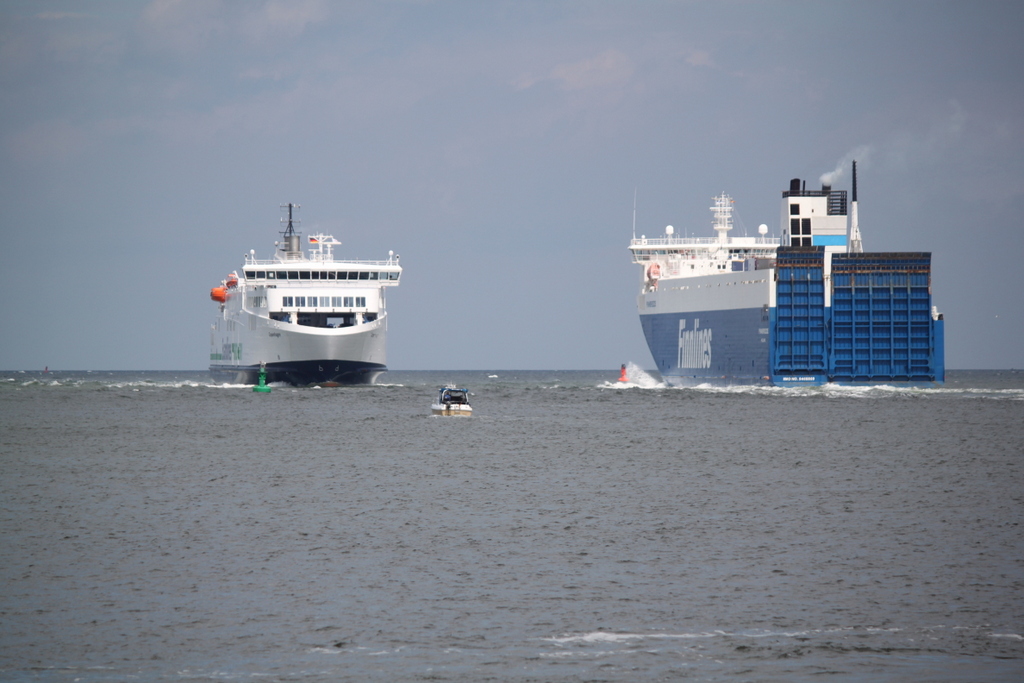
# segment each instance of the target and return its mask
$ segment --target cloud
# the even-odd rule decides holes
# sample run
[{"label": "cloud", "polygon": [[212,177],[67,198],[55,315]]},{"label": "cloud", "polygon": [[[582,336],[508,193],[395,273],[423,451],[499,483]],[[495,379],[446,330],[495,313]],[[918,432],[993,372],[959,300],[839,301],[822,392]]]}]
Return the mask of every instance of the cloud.
[{"label": "cloud", "polygon": [[49,11],[40,13],[34,16],[38,19],[46,21],[55,21],[86,18],[90,16],[89,14],[77,12],[65,12]]},{"label": "cloud", "polygon": [[623,84],[629,79],[633,72],[634,68],[628,57],[618,50],[610,49],[591,59],[556,66],[551,73],[551,78],[562,82],[564,87],[572,90]]},{"label": "cloud", "polygon": [[968,119],[967,113],[957,100],[949,100],[945,112],[940,112],[927,129],[922,131],[902,131],[894,135],[890,143],[885,146],[885,162],[891,167],[903,170],[908,170],[917,166],[935,163],[946,155],[950,148],[957,144],[960,140]]},{"label": "cloud", "polygon": [[4,142],[9,154],[14,158],[28,165],[44,167],[55,162],[65,162],[81,154],[89,144],[89,136],[81,129],[64,120],[53,120],[33,123],[21,130],[6,136]]},{"label": "cloud", "polygon": [[559,83],[567,90],[579,90],[620,85],[625,84],[634,73],[635,68],[631,60],[619,50],[609,49],[592,58],[557,65],[550,70],[547,76],[538,78],[528,75],[522,75],[513,82],[514,87],[521,90],[545,81],[553,81]]},{"label": "cloud", "polygon": [[685,59],[686,63],[692,66],[705,66],[710,67],[715,65],[710,55],[707,51],[694,49]]},{"label": "cloud", "polygon": [[323,0],[270,0],[260,3],[223,0],[153,0],[142,13],[142,27],[156,46],[187,54],[207,45],[215,38],[240,38],[246,42],[256,44],[297,37],[311,24],[323,21],[329,16],[329,5]]},{"label": "cloud", "polygon": [[301,34],[308,25],[322,21],[328,17],[329,12],[326,3],[322,0],[306,0],[296,1],[274,0],[248,13],[241,24],[241,32],[254,41],[261,41],[268,37],[295,37]]},{"label": "cloud", "polygon": [[150,46],[186,53],[194,51],[208,41],[210,37],[226,30],[226,26],[223,16],[223,4],[217,0],[211,0],[204,2],[196,0],[153,0],[142,13],[142,29],[147,35]]},{"label": "cloud", "polygon": [[924,148],[930,153],[938,153],[958,140],[964,128],[968,118],[965,110],[957,100],[950,100],[948,104],[949,112],[947,116],[938,120],[933,124],[924,141]]}]

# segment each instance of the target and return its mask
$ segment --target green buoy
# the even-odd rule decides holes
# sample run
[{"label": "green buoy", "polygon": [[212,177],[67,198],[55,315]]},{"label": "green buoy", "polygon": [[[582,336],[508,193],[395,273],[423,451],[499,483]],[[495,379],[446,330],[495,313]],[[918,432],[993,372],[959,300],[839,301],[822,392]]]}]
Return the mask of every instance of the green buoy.
[{"label": "green buoy", "polygon": [[258,378],[258,385],[254,386],[253,391],[261,393],[271,393],[271,387],[266,385],[266,377],[265,362],[261,362]]}]

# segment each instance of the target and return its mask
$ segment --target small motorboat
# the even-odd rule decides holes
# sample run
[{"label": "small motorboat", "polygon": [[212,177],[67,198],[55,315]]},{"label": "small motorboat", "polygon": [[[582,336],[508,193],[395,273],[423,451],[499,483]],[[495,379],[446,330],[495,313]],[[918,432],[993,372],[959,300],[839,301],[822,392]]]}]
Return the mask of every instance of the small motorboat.
[{"label": "small motorboat", "polygon": [[432,415],[454,416],[472,416],[472,410],[468,400],[469,390],[462,388],[457,388],[453,386],[447,386],[439,389],[436,402],[431,407]]}]

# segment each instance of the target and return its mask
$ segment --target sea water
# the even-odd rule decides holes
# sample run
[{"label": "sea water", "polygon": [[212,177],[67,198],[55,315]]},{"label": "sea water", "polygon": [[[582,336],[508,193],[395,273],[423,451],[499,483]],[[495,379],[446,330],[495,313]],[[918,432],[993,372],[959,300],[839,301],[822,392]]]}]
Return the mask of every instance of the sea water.
[{"label": "sea water", "polygon": [[[274,385],[270,394],[213,382],[202,372],[0,373],[0,680],[45,682],[286,680],[291,681],[1020,681],[1024,672],[1024,372],[951,372],[944,388],[669,388],[631,365],[628,383],[609,372],[389,372],[377,386],[322,389]],[[473,417],[436,417],[428,409],[439,386],[450,383],[470,389]]]}]

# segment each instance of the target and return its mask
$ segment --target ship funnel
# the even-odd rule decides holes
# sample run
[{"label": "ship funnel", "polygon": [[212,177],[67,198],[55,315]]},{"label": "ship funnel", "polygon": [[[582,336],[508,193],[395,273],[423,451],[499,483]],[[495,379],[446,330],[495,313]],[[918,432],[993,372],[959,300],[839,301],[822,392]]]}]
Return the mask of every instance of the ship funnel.
[{"label": "ship funnel", "polygon": [[299,237],[298,235],[293,234],[285,237],[285,250],[288,255],[296,254],[300,252]]},{"label": "ship funnel", "polygon": [[790,182],[790,193],[800,193],[800,182],[801,182],[799,178],[793,178]]},{"label": "ship funnel", "polygon": [[859,228],[859,217],[857,195],[857,186],[856,161],[853,161],[852,170],[852,199],[851,203],[849,244],[848,251],[852,253],[863,253],[862,237]]},{"label": "ship funnel", "polygon": [[823,182],[822,187],[822,192],[828,194],[826,193],[831,193],[831,185],[829,184],[824,184]]},{"label": "ship funnel", "polygon": [[295,228],[295,224],[300,223],[299,219],[293,217],[293,211],[301,207],[297,204],[289,203],[285,205],[281,205],[281,209],[287,209],[288,213],[288,219],[282,218],[281,222],[286,223],[286,227],[282,234],[284,238],[284,250],[286,260],[300,260],[302,256],[300,244],[300,237]]},{"label": "ship funnel", "polygon": [[852,163],[852,202],[857,202],[857,182],[856,163],[855,159]]}]

